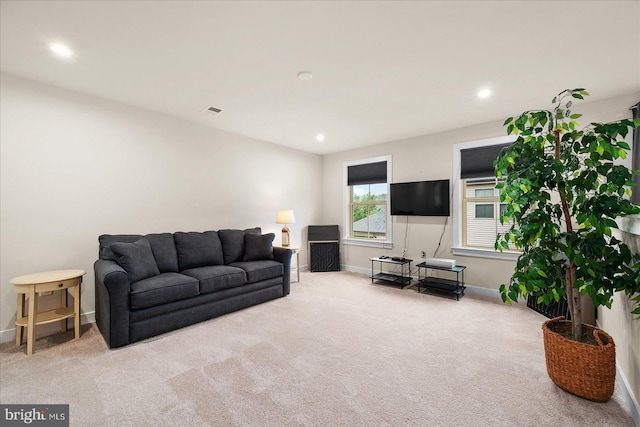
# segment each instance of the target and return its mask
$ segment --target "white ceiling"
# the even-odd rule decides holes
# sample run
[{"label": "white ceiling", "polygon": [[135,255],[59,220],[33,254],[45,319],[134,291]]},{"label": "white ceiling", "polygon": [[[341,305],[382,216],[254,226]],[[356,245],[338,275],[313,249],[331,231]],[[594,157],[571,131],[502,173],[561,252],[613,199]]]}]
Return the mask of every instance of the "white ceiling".
[{"label": "white ceiling", "polygon": [[[172,115],[197,123],[310,152],[323,154],[502,119],[530,108],[547,108],[553,95],[566,88],[587,87],[595,101],[640,91],[640,1],[427,1],[423,2],[383,1],[277,2],[145,1],[2,1],[0,12],[0,66],[2,72]],[[65,61],[53,56],[47,48],[50,41],[66,42],[75,52],[75,58]],[[479,100],[475,94],[484,87],[493,89],[493,97]],[[302,70],[314,73],[311,81],[298,81],[296,74]],[[201,112],[209,104],[224,110],[215,116]],[[327,138],[319,143],[314,137],[321,131]]]}]

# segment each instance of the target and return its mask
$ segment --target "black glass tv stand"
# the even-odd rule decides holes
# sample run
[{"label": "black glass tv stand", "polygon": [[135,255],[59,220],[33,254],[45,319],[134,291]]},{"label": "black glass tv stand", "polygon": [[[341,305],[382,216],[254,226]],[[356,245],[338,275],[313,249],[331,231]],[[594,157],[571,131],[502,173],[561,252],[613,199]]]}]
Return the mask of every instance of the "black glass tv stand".
[{"label": "black glass tv stand", "polygon": [[[466,287],[464,283],[464,271],[467,267],[459,265],[451,268],[438,266],[428,265],[425,261],[416,266],[418,269],[418,293],[422,290],[430,290],[454,294],[457,300],[464,295]],[[456,279],[454,280],[431,276],[429,276],[429,269],[456,273]]]},{"label": "black glass tv stand", "polygon": [[[370,258],[371,264],[371,280],[373,284],[375,280],[378,280],[397,285],[402,289],[407,285],[410,285],[412,281],[411,274],[411,264],[413,260],[404,258],[400,259],[396,259],[384,257],[376,257],[374,258]],[[400,273],[390,273],[383,270],[384,266],[389,264],[393,265],[400,266]],[[379,273],[375,274],[375,266],[377,262],[379,269]]]}]

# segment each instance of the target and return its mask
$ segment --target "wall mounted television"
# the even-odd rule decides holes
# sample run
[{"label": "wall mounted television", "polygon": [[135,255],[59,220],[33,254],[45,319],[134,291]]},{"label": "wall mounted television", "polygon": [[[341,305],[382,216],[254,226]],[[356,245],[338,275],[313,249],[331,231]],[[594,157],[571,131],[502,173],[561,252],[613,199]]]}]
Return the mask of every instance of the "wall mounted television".
[{"label": "wall mounted television", "polygon": [[450,204],[449,179],[439,180],[399,183],[394,183],[390,184],[391,215],[414,216],[450,216]]}]

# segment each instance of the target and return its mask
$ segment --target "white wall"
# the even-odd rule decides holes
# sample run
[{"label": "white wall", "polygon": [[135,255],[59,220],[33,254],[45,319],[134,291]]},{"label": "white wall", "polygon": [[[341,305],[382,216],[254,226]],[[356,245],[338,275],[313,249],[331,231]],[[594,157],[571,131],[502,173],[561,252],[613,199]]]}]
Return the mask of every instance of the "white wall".
[{"label": "white wall", "polygon": [[[390,154],[393,158],[393,173],[392,182],[402,182],[452,178],[452,145],[456,143],[489,138],[503,135],[502,122],[493,122],[435,134],[422,136],[324,156],[323,161],[323,217],[326,223],[337,223],[344,232],[343,162]],[[465,281],[476,286],[497,289],[496,285],[508,280],[515,264],[509,261],[488,261],[484,259],[465,257],[455,257],[451,255],[452,233],[452,217],[449,217],[445,230],[445,219],[441,217],[408,217],[407,257],[419,263],[421,251],[425,251],[428,257],[432,257],[438,248],[437,257],[444,258],[456,258],[458,264],[467,266],[465,273]],[[370,271],[371,264],[368,258],[385,254],[391,256],[400,256],[403,252],[407,217],[393,217],[393,248],[389,250],[346,245],[341,246],[342,263],[350,269],[358,271]],[[438,242],[444,230],[444,234],[439,250]]]},{"label": "white wall", "polygon": [[[0,331],[5,339],[15,327],[16,297],[8,280],[14,277],[34,272],[58,269],[82,269],[86,271],[82,300],[82,313],[94,312],[94,291],[93,262],[97,259],[99,235],[105,233],[127,233],[142,234],[154,232],[197,231],[260,226],[264,232],[276,232],[276,243],[280,242],[280,225],[274,224],[278,209],[293,209],[298,223],[290,226],[293,244],[305,243],[306,224],[320,223],[321,156],[307,153],[205,127],[168,116],[2,74],[1,78],[0,183],[0,271]],[[306,259],[305,244],[300,259]]]},{"label": "white wall", "polygon": [[[385,155],[393,155],[393,182],[400,182],[452,178],[452,144],[505,136],[506,132],[501,121],[481,124],[430,135],[426,135],[323,156],[323,196],[322,213],[325,223],[336,223],[344,230],[343,162]],[[437,257],[456,258],[458,264],[468,266],[464,277],[469,284],[490,289],[498,289],[499,285],[508,281],[515,265],[515,261],[495,260],[451,255],[452,233],[450,216]],[[424,250],[432,258],[444,226],[444,219],[440,217],[409,217],[408,232],[407,257],[416,260],[420,260],[420,251]],[[393,249],[388,250],[345,245],[341,246],[342,263],[353,270],[370,271],[371,265],[369,258],[380,255],[402,255],[407,217],[393,217]],[[573,111],[585,113],[579,122],[585,125],[593,121],[609,121],[630,117],[629,107],[636,102],[640,94],[633,94],[603,101],[573,105]],[[515,110],[513,115],[521,113]]]}]

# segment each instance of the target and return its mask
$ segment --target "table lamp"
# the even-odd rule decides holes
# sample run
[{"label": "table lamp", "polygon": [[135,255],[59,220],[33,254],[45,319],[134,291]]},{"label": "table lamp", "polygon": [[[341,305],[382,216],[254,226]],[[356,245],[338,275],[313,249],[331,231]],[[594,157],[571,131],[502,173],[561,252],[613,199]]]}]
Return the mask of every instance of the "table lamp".
[{"label": "table lamp", "polygon": [[276,224],[284,224],[284,227],[282,229],[282,246],[286,247],[290,245],[290,238],[289,229],[286,224],[292,224],[296,223],[294,215],[293,210],[279,210],[276,220]]}]

